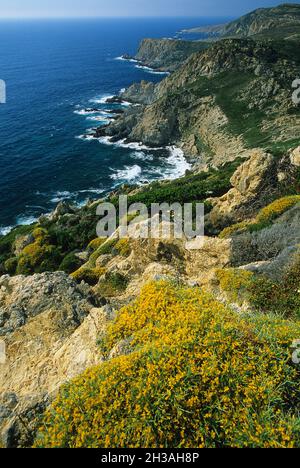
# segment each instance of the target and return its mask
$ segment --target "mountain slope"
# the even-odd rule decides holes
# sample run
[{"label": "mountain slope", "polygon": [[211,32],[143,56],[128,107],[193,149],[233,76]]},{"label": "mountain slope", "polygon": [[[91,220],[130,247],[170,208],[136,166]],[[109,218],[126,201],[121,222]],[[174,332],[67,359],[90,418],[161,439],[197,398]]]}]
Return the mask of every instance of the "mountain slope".
[{"label": "mountain slope", "polygon": [[226,25],[219,30],[219,34],[224,37],[232,36],[243,37],[247,37],[262,34],[267,34],[271,33],[274,35],[279,35],[280,31],[287,33],[292,30],[300,32],[300,5],[294,4],[282,4],[277,7],[271,8],[260,8]]},{"label": "mountain slope", "polygon": [[219,38],[226,37],[267,37],[300,40],[300,5],[286,3],[273,8],[260,8],[249,13],[236,20],[224,25],[220,25],[209,27],[194,28],[184,32],[198,33],[207,33],[208,37],[215,37]]},{"label": "mountain slope", "polygon": [[[151,146],[158,146],[170,144],[181,144],[188,156],[201,157],[202,161],[217,166],[238,156],[247,156],[247,150],[257,146],[277,151],[299,145],[300,108],[292,102],[292,82],[299,74],[299,64],[294,61],[294,55],[280,45],[264,41],[254,41],[250,39],[227,39],[218,42],[206,50],[194,54],[174,73],[152,89],[150,102],[147,93],[147,105],[131,108],[119,119],[104,129],[99,129],[98,136],[105,134],[117,139],[126,138],[132,141],[141,141]],[[146,85],[142,84],[142,88],[136,87],[135,91],[138,98]]]}]

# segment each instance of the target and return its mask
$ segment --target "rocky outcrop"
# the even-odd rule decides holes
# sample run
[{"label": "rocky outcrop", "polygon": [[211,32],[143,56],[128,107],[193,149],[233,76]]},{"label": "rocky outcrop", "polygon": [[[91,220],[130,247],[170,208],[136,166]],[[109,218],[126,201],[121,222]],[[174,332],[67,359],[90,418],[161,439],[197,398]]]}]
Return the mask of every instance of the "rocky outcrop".
[{"label": "rocky outcrop", "polygon": [[[138,51],[134,58],[135,59],[145,65],[157,70],[166,71],[173,71],[176,69],[192,54],[208,47],[207,43],[196,41],[182,41],[171,39],[143,39],[139,46]],[[125,57],[131,58],[126,55]]]},{"label": "rocky outcrop", "polygon": [[62,202],[59,202],[56,208],[49,216],[50,221],[56,221],[61,217],[65,215],[71,215],[75,213],[76,211],[76,207],[73,206],[69,203],[65,201],[60,201]]},{"label": "rocky outcrop", "polygon": [[155,98],[154,92],[155,90],[155,84],[151,82],[143,81],[140,83],[135,83],[125,90],[121,95],[123,99],[132,103],[141,104],[147,105],[152,103]]},{"label": "rocky outcrop", "polygon": [[16,238],[14,244],[13,249],[14,247],[14,253],[16,256],[20,255],[24,248],[29,245],[33,243],[35,239],[34,238],[32,234],[27,234],[29,235],[21,235]]},{"label": "rocky outcrop", "polygon": [[26,324],[31,319],[50,309],[57,311],[56,321],[59,328],[61,320],[64,328],[66,325],[75,328],[82,321],[88,313],[89,309],[89,303],[86,298],[86,291],[81,291],[67,275],[59,273],[47,273],[25,277],[19,276],[11,277],[3,275],[0,279],[0,335],[5,336],[15,331]]},{"label": "rocky outcrop", "polygon": [[252,217],[264,206],[287,191],[289,186],[295,184],[297,173],[296,168],[290,162],[289,155],[279,160],[272,155],[260,149],[257,149],[250,152],[250,156],[237,170],[231,178],[232,189],[222,197],[208,200],[213,204],[213,209],[209,215],[207,220],[212,226],[218,230],[228,225],[236,223]]},{"label": "rocky outcrop", "polygon": [[34,437],[39,415],[46,407],[63,383],[81,373],[88,367],[101,361],[97,340],[111,317],[112,310],[107,307],[99,307],[101,303],[95,299],[87,285],[79,286],[64,273],[46,273],[29,277],[17,276],[13,278],[3,276],[0,280],[0,298],[1,336],[6,348],[6,360],[0,367],[0,429],[2,444],[7,447],[18,446],[30,446]]}]

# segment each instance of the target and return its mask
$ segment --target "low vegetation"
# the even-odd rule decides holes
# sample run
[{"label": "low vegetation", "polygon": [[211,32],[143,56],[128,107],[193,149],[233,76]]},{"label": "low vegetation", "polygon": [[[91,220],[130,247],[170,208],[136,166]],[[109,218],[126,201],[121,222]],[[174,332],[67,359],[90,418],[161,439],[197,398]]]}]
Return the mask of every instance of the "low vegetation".
[{"label": "low vegetation", "polygon": [[298,252],[291,263],[282,274],[282,279],[278,282],[274,281],[263,275],[257,275],[244,270],[234,268],[221,270],[217,271],[217,277],[219,281],[220,287],[226,294],[229,301],[240,305],[247,304],[254,310],[265,313],[273,313],[278,315],[296,320],[300,320],[300,253]]},{"label": "low vegetation", "polygon": [[239,222],[241,223],[234,224],[224,229],[219,235],[220,238],[228,238],[232,236],[246,231],[253,232],[259,231],[268,227],[279,217],[294,206],[300,203],[300,195],[293,195],[278,199],[273,202],[262,209],[258,214],[254,220]]}]

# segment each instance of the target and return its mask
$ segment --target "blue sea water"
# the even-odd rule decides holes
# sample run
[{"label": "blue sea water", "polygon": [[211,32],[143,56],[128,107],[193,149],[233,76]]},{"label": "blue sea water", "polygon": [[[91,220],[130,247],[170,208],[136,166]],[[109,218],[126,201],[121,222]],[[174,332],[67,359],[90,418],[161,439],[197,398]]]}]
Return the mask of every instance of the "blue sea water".
[{"label": "blue sea water", "polygon": [[[145,79],[157,82],[165,77],[140,68],[133,63],[116,59],[124,53],[134,54],[141,39],[148,37],[175,37],[179,30],[201,25],[221,23],[220,19],[183,18],[165,19],[112,19],[41,21],[0,21],[0,79],[5,80],[7,87],[7,103],[0,106],[0,234],[6,232],[9,226],[31,222],[43,213],[50,212],[60,200],[66,199],[80,205],[90,198],[98,198],[104,193],[125,182],[143,183],[148,180],[179,175],[186,169],[182,158],[169,150],[156,150],[110,145],[94,140],[79,138],[93,127],[101,125],[108,117],[104,111],[109,107],[103,102],[105,97],[116,94],[133,82]],[[90,107],[99,109],[99,113],[87,114],[82,111]]]}]

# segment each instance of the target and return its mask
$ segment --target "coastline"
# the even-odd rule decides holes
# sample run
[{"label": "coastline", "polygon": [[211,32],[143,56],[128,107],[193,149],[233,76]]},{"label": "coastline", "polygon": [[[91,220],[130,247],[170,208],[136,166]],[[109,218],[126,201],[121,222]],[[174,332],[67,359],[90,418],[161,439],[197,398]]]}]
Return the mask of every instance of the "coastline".
[{"label": "coastline", "polygon": [[[124,170],[116,171],[125,176],[127,172],[126,182],[120,183],[116,174],[112,174],[111,179],[117,181],[105,195],[106,198],[124,183],[143,186],[151,184],[154,180],[161,181],[170,181],[184,176],[186,172],[193,169],[193,164],[189,162],[182,149],[175,145],[171,145],[160,147],[151,147],[146,145],[141,142],[130,141],[126,138],[118,140],[114,140],[113,136],[99,136],[99,133],[107,128],[111,122],[115,121],[120,118],[128,107],[140,105],[121,98],[122,94],[126,92],[127,88],[121,88],[119,95],[106,95],[98,99],[91,100],[92,106],[85,109],[76,109],[73,113],[84,116],[91,115],[90,120],[97,122],[102,122],[103,126],[90,128],[87,133],[75,137],[87,141],[91,141],[95,140],[102,144],[112,146],[131,149],[140,154],[138,159],[149,158],[143,151],[167,151],[170,155],[166,158],[166,162],[170,165],[170,169],[165,170],[160,177],[147,180],[141,182],[135,181],[135,174],[139,174],[140,167],[136,165],[130,166],[125,166]],[[51,216],[61,202],[67,202],[79,209],[87,206],[90,200],[88,199],[81,203],[72,202],[69,197],[70,192],[57,192],[51,200],[57,202],[52,211],[42,213],[37,217],[30,217],[26,218],[24,214],[19,216],[19,220],[15,225],[7,226],[0,226],[0,238],[6,236],[16,228],[23,226],[29,226],[37,222],[41,217],[45,217]],[[101,189],[95,189],[94,192],[99,194],[107,192]],[[101,109],[94,106],[98,104],[105,105],[106,109]],[[109,108],[109,104],[120,106],[121,108]],[[127,59],[131,61],[138,62],[132,59]],[[101,114],[98,118],[95,114]],[[93,191],[87,190],[88,194]],[[98,201],[96,197],[94,201]]]},{"label": "coastline", "polygon": [[136,64],[135,67],[143,70],[151,74],[158,75],[163,75],[167,76],[171,74],[172,73],[168,70],[164,70],[160,68],[155,68],[151,67],[148,63],[135,58],[135,57],[131,56],[127,54],[125,54],[118,57],[117,56],[116,60],[131,62]]}]

